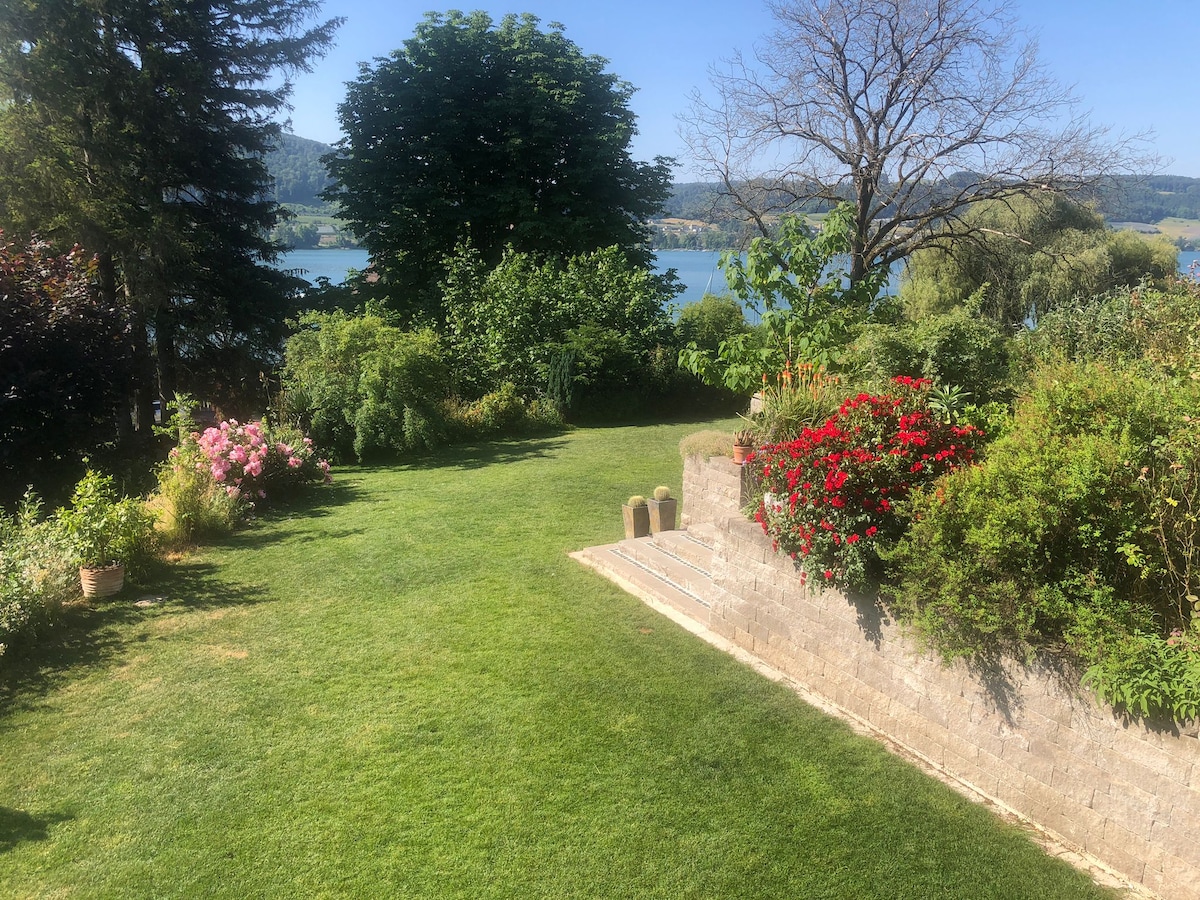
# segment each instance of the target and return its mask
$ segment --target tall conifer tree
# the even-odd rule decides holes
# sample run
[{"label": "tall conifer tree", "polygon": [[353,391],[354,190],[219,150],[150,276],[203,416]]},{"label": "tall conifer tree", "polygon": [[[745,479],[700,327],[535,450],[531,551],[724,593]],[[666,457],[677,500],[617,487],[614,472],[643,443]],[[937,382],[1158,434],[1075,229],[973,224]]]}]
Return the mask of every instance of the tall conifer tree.
[{"label": "tall conifer tree", "polygon": [[317,0],[14,0],[0,8],[0,222],[65,243],[78,241],[101,255],[101,285],[108,302],[127,304],[135,334],[157,364],[157,377],[143,369],[142,408],[155,393],[170,398],[186,365],[194,379],[210,380],[228,369],[231,356],[252,359],[270,348],[284,317],[284,279],[264,266],[279,250],[266,236],[278,213],[262,156],[279,138],[278,115],[287,109],[291,73],[304,70],[330,46],[339,19],[307,27],[321,6]]}]

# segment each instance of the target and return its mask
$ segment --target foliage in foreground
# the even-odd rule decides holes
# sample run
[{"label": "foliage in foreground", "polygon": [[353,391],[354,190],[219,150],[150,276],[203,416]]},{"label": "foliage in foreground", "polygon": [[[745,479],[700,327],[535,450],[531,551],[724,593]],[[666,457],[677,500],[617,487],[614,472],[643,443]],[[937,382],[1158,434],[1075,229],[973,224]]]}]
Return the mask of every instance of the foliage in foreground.
[{"label": "foliage in foreground", "polygon": [[123,564],[132,574],[142,574],[156,553],[153,517],[138,498],[119,497],[112,477],[89,469],[76,486],[69,505],[57,510],[53,518],[70,544],[72,564],[84,567],[104,567]]},{"label": "foliage in foreground", "polygon": [[73,559],[74,552],[70,541],[56,523],[42,518],[42,502],[35,494],[28,493],[12,517],[0,512],[0,657],[16,642],[29,643],[56,619],[64,603],[75,597],[79,591],[78,571]]},{"label": "foliage in foreground", "polygon": [[64,605],[80,596],[79,568],[124,564],[134,577],[143,575],[157,551],[152,517],[138,498],[118,497],[112,478],[89,469],[75,488],[70,504],[44,518],[42,500],[29,490],[11,518],[0,512],[0,656],[14,646],[28,647],[58,620]]},{"label": "foliage in foreground", "polygon": [[1200,580],[1200,393],[1192,384],[1091,364],[1053,367],[1039,374],[1008,432],[993,443],[981,464],[952,473],[912,499],[904,511],[912,523],[889,559],[895,576],[891,602],[898,616],[947,656],[974,656],[1004,649],[1065,651],[1087,669],[1087,679],[1105,699],[1138,714],[1166,714],[1185,721],[1200,712],[1200,655],[1197,650]]}]

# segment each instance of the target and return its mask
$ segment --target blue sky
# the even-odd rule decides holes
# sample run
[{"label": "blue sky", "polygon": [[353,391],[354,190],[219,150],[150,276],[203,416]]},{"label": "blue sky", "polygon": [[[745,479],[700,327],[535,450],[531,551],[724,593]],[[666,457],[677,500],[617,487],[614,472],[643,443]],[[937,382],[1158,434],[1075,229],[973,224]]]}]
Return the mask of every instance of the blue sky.
[{"label": "blue sky", "polygon": [[[426,0],[326,0],[324,15],[346,17],[334,50],[316,64],[314,72],[297,78],[293,97],[292,130],[304,137],[331,143],[341,137],[335,109],[344,96],[344,84],[357,76],[359,64],[387,54],[401,45],[429,9],[484,9],[497,19],[509,12],[531,12],[546,22],[558,21],[583,52],[608,58],[609,70],[638,88],[631,103],[640,127],[632,149],[641,161],[663,154],[681,159],[677,179],[688,180],[686,152],[678,135],[678,115],[687,110],[692,90],[707,88],[709,68],[738,48],[748,55],[773,25],[763,3],[734,0],[520,0],[514,5],[454,2],[440,7]],[[1013,5],[1020,22],[1037,37],[1043,61],[1058,80],[1072,86],[1095,122],[1129,133],[1153,130],[1155,151],[1169,159],[1165,172],[1200,177],[1200,125],[1191,103],[1200,86],[1200,5],[1194,0],[1018,0]]]}]

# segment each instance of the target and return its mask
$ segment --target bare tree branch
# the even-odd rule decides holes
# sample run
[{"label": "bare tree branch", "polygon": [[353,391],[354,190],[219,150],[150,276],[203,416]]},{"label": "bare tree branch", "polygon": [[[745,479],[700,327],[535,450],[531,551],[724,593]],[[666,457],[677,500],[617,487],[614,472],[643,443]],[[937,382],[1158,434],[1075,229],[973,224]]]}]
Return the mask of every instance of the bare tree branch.
[{"label": "bare tree branch", "polygon": [[1018,28],[1008,0],[768,0],[777,25],[749,63],[739,54],[711,73],[715,100],[696,92],[683,134],[700,169],[722,185],[723,196],[765,233],[774,215],[813,203],[853,202],[856,227],[851,276],[855,281],[876,265],[890,265],[920,248],[941,245],[943,225],[960,222],[971,203],[1047,191],[1083,196],[1128,174],[1146,174],[1160,163],[1146,148],[1146,135],[1116,134],[1089,121],[1071,91],[1050,76],[1039,59],[1036,42]]}]

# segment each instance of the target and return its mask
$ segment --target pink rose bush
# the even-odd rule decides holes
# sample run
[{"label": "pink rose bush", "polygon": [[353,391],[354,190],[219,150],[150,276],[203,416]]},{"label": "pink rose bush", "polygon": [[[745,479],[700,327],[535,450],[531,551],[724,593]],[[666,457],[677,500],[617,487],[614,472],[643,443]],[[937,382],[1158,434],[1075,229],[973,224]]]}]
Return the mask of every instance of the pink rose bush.
[{"label": "pink rose bush", "polygon": [[266,421],[245,423],[230,419],[201,432],[181,430],[179,443],[159,473],[159,501],[161,525],[170,543],[185,544],[200,536],[228,532],[251,510],[282,501],[310,483],[331,481],[329,462],[317,456],[311,440],[293,428],[270,426]]},{"label": "pink rose bush", "polygon": [[266,500],[273,500],[292,493],[304,484],[320,481],[328,483],[331,479],[329,462],[316,456],[311,439],[292,429],[269,429],[265,422],[240,423],[232,418],[202,432],[189,435],[199,449],[199,457],[191,463],[200,471],[207,470],[213,481],[223,486],[227,495],[257,505]]}]

